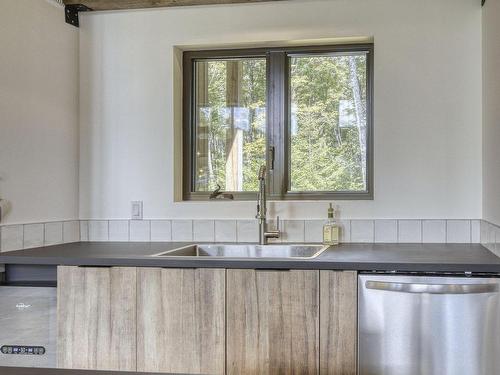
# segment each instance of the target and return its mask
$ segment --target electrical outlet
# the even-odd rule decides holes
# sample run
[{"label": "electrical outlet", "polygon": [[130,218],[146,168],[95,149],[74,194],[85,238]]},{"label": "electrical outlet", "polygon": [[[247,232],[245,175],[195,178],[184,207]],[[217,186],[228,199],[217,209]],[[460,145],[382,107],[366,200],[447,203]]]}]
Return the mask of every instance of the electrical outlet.
[{"label": "electrical outlet", "polygon": [[143,218],[143,201],[132,201],[131,204],[131,219],[134,220],[142,220]]}]

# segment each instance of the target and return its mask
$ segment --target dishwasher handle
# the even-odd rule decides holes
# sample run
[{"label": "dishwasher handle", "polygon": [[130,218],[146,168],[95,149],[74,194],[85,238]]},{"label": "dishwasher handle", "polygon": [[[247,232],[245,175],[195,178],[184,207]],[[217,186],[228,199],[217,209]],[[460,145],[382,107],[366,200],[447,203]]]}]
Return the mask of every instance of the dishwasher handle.
[{"label": "dishwasher handle", "polygon": [[435,284],[413,283],[392,282],[380,281],[366,281],[365,285],[367,289],[395,292],[422,294],[456,294],[454,295],[466,294],[497,293],[499,289],[499,285],[495,283],[489,284]]}]

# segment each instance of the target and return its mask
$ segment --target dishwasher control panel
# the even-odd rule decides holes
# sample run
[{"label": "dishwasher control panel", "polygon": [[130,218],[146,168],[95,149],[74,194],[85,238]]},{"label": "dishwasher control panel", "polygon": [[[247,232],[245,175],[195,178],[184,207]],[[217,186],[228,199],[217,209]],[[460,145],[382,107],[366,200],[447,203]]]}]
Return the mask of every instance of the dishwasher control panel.
[{"label": "dishwasher control panel", "polygon": [[0,350],[2,354],[14,355],[44,355],[46,351],[44,347],[40,346],[27,346],[9,345],[5,345],[0,348]]}]

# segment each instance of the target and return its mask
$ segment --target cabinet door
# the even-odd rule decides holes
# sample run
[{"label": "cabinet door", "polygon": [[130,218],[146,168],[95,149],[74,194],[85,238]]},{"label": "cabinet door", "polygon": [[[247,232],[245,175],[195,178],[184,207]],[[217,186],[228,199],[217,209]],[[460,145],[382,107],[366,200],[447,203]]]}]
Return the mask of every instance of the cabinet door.
[{"label": "cabinet door", "polygon": [[138,371],[157,372],[179,372],[195,374],[223,374],[225,361],[225,269],[167,269],[139,268],[138,273]]},{"label": "cabinet door", "polygon": [[136,371],[136,268],[86,268],[59,266],[58,271],[58,367],[63,368],[105,370],[119,370]]},{"label": "cabinet door", "polygon": [[320,271],[321,306],[320,313],[320,329],[321,333],[320,346],[320,374],[339,375],[355,375],[357,371],[357,273],[353,271]]},{"label": "cabinet door", "polygon": [[234,270],[227,270],[227,374],[314,374],[319,371],[319,271],[299,270],[284,271]]}]

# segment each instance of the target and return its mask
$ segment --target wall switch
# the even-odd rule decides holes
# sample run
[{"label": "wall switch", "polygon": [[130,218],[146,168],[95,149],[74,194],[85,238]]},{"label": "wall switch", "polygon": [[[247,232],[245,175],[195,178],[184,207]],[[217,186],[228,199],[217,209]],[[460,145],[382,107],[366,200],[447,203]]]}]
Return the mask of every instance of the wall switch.
[{"label": "wall switch", "polygon": [[131,204],[131,219],[134,220],[142,220],[143,218],[143,201],[132,201]]}]

